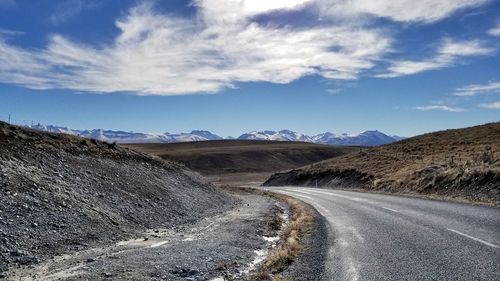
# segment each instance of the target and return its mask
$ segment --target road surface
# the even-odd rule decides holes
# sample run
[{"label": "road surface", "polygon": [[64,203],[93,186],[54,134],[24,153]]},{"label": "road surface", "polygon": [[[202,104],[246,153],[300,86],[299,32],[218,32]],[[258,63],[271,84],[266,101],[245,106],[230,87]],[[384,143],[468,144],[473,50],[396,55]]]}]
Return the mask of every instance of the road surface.
[{"label": "road surface", "polygon": [[325,189],[294,187],[272,187],[267,189],[299,198],[315,207],[326,219],[330,225],[331,240],[326,267],[326,280],[500,280],[500,208],[495,208],[396,196]]}]

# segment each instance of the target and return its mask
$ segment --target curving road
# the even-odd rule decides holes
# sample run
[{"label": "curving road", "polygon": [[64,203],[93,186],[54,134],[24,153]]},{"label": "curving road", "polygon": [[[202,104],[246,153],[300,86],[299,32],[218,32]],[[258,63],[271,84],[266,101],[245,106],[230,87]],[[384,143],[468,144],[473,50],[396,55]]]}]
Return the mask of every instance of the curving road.
[{"label": "curving road", "polygon": [[334,190],[296,187],[273,187],[265,189],[297,197],[314,206],[326,219],[330,225],[331,240],[326,267],[326,280],[500,280],[500,209],[496,208],[387,195]]}]

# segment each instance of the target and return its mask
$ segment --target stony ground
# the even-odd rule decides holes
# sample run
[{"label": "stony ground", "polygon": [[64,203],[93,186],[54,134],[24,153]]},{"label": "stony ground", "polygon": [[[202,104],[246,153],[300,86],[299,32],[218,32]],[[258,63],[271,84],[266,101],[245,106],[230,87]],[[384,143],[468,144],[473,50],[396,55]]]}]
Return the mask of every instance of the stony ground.
[{"label": "stony ground", "polygon": [[178,164],[155,159],[139,153],[113,145],[70,136],[42,133],[0,123],[0,277],[7,277],[6,268],[39,263],[54,256],[110,244],[133,237],[147,229],[158,228],[175,230],[179,225],[195,223],[206,217],[222,213],[236,206],[239,200],[218,190],[199,175]]},{"label": "stony ground", "polygon": [[[244,193],[230,194],[217,189],[198,174],[179,164],[147,155],[115,145],[66,135],[42,133],[10,125],[0,122],[0,279],[16,280],[247,280],[259,267],[258,261],[263,261],[269,248],[278,243],[276,219],[287,207],[267,197]],[[298,260],[285,275],[301,279],[321,270],[321,243],[312,242],[305,250],[303,260]],[[318,241],[314,231],[310,238]]]},{"label": "stony ground", "polygon": [[169,229],[152,229],[144,233],[135,239],[119,242],[107,247],[99,247],[77,252],[70,255],[59,256],[35,266],[23,266],[12,271],[8,280],[152,280],[208,280],[219,277],[228,280],[245,279],[249,276],[245,273],[252,271],[251,264],[257,257],[255,251],[265,249],[271,245],[262,237],[270,233],[264,233],[269,216],[276,206],[276,202],[254,195],[238,195],[243,203],[236,208],[223,214],[207,218],[193,225],[185,226],[176,231]]}]

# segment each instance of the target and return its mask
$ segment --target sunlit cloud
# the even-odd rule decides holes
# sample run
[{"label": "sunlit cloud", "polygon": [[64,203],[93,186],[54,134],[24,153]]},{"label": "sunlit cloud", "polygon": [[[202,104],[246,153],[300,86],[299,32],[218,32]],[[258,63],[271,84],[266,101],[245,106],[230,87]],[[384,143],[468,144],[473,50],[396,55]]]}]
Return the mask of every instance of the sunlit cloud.
[{"label": "sunlit cloud", "polygon": [[397,0],[395,1],[381,0],[321,0],[319,2],[324,13],[338,16],[342,15],[347,16],[359,16],[364,14],[376,17],[382,17],[390,19],[394,21],[403,22],[420,22],[429,23],[441,20],[449,16],[458,11],[468,8],[472,8],[480,6],[491,0],[455,0],[451,1],[435,0],[422,0],[418,1],[412,0]]},{"label": "sunlit cloud", "polygon": [[459,96],[474,96],[483,94],[496,93],[500,93],[500,82],[490,82],[486,84],[475,84],[466,86],[456,89],[454,95]]},{"label": "sunlit cloud", "polygon": [[[289,83],[304,76],[315,75],[334,80],[353,80],[358,79],[386,59],[387,55],[393,51],[394,36],[384,30],[357,21],[364,17],[382,17],[401,22],[428,23],[442,19],[460,10],[485,4],[487,0],[430,1],[389,1],[357,0],[351,1],[303,0],[273,1],[241,0],[198,0],[193,2],[197,15],[192,18],[183,18],[156,12],[152,1],[147,1],[133,8],[115,22],[120,34],[106,45],[85,44],[57,34],[51,36],[47,46],[39,49],[25,49],[12,44],[0,33],[0,82],[11,83],[34,89],[70,89],[75,91],[105,93],[120,92],[130,92],[142,95],[177,95],[199,93],[214,93],[227,88],[236,87],[239,82],[256,82]],[[424,61],[399,61],[390,66],[387,72],[379,77],[396,77],[451,66],[461,57],[489,54],[491,50],[478,41],[458,42],[446,39],[435,57]],[[305,28],[286,25],[279,27],[254,22],[254,16],[280,10],[301,9],[307,7],[318,7],[318,21]],[[80,9],[63,9],[53,22],[63,22]],[[328,17],[330,21],[321,21],[322,17]]]},{"label": "sunlit cloud", "polygon": [[247,0],[243,1],[243,5],[245,13],[253,14],[257,14],[280,9],[292,9],[309,2],[313,2],[310,0],[277,0],[255,1],[251,1]]},{"label": "sunlit cloud", "polygon": [[414,109],[422,111],[437,111],[456,112],[462,112],[466,111],[465,109],[457,107],[454,107],[446,105],[426,105],[424,106],[420,106],[414,107]]},{"label": "sunlit cloud", "polygon": [[395,61],[388,68],[386,73],[379,74],[377,77],[386,78],[390,78],[415,74],[427,71],[440,69],[454,65],[461,57],[481,56],[488,55],[494,52],[492,48],[485,46],[485,44],[478,40],[464,41],[454,41],[450,39],[445,39],[437,50],[437,54],[432,58],[420,61],[411,61],[407,60]]},{"label": "sunlit cloud", "polygon": [[483,104],[480,104],[479,107],[489,109],[500,109],[500,101],[495,102]]},{"label": "sunlit cloud", "polygon": [[488,29],[488,34],[492,36],[496,36],[499,37],[500,35],[500,23],[498,23],[498,24],[489,30]]},{"label": "sunlit cloud", "polygon": [[[241,6],[213,5],[215,0],[206,0],[198,3],[202,18],[194,20],[162,15],[152,11],[152,4],[144,4],[132,9],[128,15],[115,23],[121,32],[112,45],[98,48],[81,44],[58,35],[53,36],[46,50],[27,51],[0,41],[0,81],[14,83],[37,89],[63,88],[82,91],[105,92],[133,91],[142,94],[162,94],[169,95],[204,92],[217,92],[238,82],[260,82],[287,83],[306,75],[318,75],[333,79],[354,79],[362,72],[373,67],[375,63],[390,47],[391,39],[377,29],[353,29],[341,26],[316,26],[306,29],[295,29],[287,27],[276,29],[259,25],[244,17],[233,17]],[[219,6],[223,10],[213,10]]]}]

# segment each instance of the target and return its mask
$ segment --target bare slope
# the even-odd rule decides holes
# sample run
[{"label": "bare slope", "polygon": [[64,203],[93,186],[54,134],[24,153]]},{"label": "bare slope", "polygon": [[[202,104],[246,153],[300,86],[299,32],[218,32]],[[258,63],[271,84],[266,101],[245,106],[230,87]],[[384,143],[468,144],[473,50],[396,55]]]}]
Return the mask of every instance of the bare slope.
[{"label": "bare slope", "polygon": [[255,180],[264,180],[271,174],[277,171],[285,170],[302,166],[350,152],[358,149],[352,147],[323,145],[300,142],[235,140],[222,140],[220,141],[211,141],[168,144],[137,144],[126,146],[146,153],[181,162],[192,169],[208,176],[216,176],[229,178],[251,178]]},{"label": "bare slope", "polygon": [[369,149],[334,158],[295,170],[275,174],[263,184],[268,186],[279,185],[295,185],[341,187],[355,187],[372,190],[440,195],[495,203],[500,204],[500,123],[493,123],[469,128],[443,131],[426,134],[383,146]]},{"label": "bare slope", "polygon": [[29,264],[60,253],[111,243],[149,228],[171,228],[228,209],[235,199],[218,191],[198,175],[175,163],[158,159],[114,145],[61,134],[42,133],[13,126],[0,122],[0,274],[11,263]]}]

